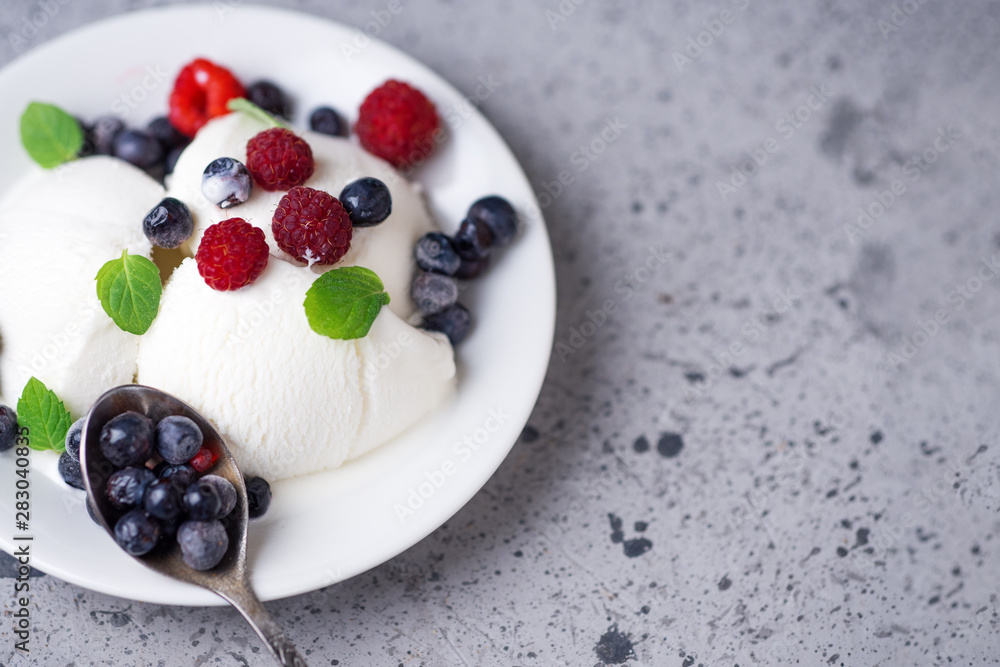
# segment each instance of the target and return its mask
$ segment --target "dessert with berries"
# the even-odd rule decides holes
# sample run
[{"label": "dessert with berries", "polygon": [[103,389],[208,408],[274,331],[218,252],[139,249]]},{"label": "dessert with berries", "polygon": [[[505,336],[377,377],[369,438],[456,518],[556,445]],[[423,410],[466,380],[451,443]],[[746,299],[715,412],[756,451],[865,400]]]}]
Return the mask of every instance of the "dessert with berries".
[{"label": "dessert with berries", "polygon": [[[118,119],[102,119],[90,126],[52,105],[31,104],[21,121],[25,149],[44,169],[25,178],[0,204],[0,283],[6,295],[0,310],[0,394],[10,400],[20,395],[16,410],[0,407],[29,426],[38,445],[61,452],[60,471],[69,485],[79,487],[79,427],[70,427],[106,389],[136,381],[173,394],[199,411],[225,434],[248,482],[251,513],[265,512],[272,496],[268,482],[336,467],[396,437],[447,400],[456,385],[454,347],[471,332],[474,316],[460,301],[460,282],[478,277],[517,233],[517,213],[503,197],[489,195],[473,203],[453,236],[440,230],[429,214],[419,185],[408,178],[437,151],[448,135],[431,99],[406,82],[388,81],[375,88],[360,105],[353,127],[341,112],[325,105],[306,114],[308,129],[294,126],[291,99],[272,81],[244,85],[224,66],[197,58],[178,73],[167,113],[144,128],[128,128]],[[124,414],[119,435],[110,434],[104,455],[120,469],[108,484],[109,501],[123,511],[120,544],[135,553],[158,541],[157,531],[171,530],[194,564],[209,563],[217,496],[226,494],[195,474],[211,467],[189,426],[165,420],[155,425]],[[184,512],[190,519],[178,528],[175,519]]]}]

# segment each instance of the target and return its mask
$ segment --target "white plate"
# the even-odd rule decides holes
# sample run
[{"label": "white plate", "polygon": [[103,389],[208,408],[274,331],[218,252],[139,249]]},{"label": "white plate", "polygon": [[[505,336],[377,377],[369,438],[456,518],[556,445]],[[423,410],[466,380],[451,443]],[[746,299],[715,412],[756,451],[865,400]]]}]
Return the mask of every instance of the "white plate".
[{"label": "white plate", "polygon": [[[265,601],[325,587],[379,565],[418,542],[456,513],[489,479],[514,444],[537,399],[549,359],[554,330],[555,290],[551,249],[533,192],[517,161],[492,126],[466,102],[466,97],[424,66],[383,43],[358,39],[358,31],[313,16],[228,2],[136,12],[86,27],[35,49],[0,72],[0,183],[9,184],[33,167],[20,146],[17,118],[30,100],[48,101],[88,119],[127,109],[126,124],[136,127],[165,112],[173,78],[183,65],[200,55],[230,67],[243,82],[271,78],[296,98],[299,128],[307,111],[325,102],[352,118],[367,92],[388,78],[407,80],[426,92],[448,123],[449,139],[414,178],[425,185],[432,211],[445,231],[454,231],[473,200],[491,192],[505,195],[527,219],[526,232],[500,256],[489,273],[462,297],[475,317],[475,330],[459,348],[459,390],[454,400],[402,437],[339,469],[274,484],[274,502],[266,516],[250,524],[250,564],[254,587]],[[81,494],[60,482],[51,453],[32,453],[31,506],[32,564],[51,575],[100,592],[148,602],[184,605],[221,605],[213,594],[161,577],[129,559],[87,516]],[[11,451],[0,458],[0,544],[8,553],[14,549],[14,462]],[[250,38],[273,32],[281,33],[286,51],[255,47]],[[413,512],[400,518],[400,507]]]}]

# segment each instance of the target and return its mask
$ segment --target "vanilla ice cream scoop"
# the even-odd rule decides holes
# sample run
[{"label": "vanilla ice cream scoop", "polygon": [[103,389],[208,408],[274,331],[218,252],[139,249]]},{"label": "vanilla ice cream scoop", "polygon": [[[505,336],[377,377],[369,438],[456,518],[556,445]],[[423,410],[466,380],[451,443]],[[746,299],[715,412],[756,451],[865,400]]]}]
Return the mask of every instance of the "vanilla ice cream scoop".
[{"label": "vanilla ice cream scoop", "polygon": [[[414,264],[412,255],[415,242],[434,227],[419,190],[395,171],[389,164],[364,151],[349,140],[308,131],[299,133],[310,146],[315,160],[315,172],[304,185],[338,197],[347,184],[362,177],[374,177],[386,183],[392,195],[392,214],[378,226],[354,229],[350,249],[343,259],[334,266],[314,266],[312,271],[319,272],[342,266],[359,265],[373,270],[381,279],[391,297],[390,310],[405,319],[416,311],[409,293]],[[247,164],[246,145],[251,138],[268,127],[260,121],[243,113],[232,113],[213,120],[203,127],[181,156],[168,182],[169,195],[186,203],[192,212],[196,230],[187,245],[190,255],[196,253],[203,231],[212,224],[233,217],[240,217],[263,230],[272,255],[286,261],[295,261],[276,245],[271,229],[273,215],[284,192],[268,192],[255,185],[247,202],[225,209],[208,200],[202,192],[202,175],[208,165],[218,158],[229,157]]]},{"label": "vanilla ice cream scoop", "polygon": [[230,439],[232,453],[246,474],[262,476],[271,481],[335,467],[395,437],[443,402],[456,383],[453,350],[444,336],[413,328],[384,306],[365,338],[337,341],[313,332],[302,307],[306,292],[318,275],[307,269],[272,257],[258,281],[235,292],[218,292],[205,285],[192,258],[184,261],[167,284],[158,317],[140,342],[137,382],[166,391],[189,403],[211,421]]},{"label": "vanilla ice cream scoop", "polygon": [[31,376],[36,376],[58,395],[74,415],[83,415],[104,390],[134,381],[139,337],[120,330],[103,310],[97,297],[95,277],[105,262],[119,258],[125,248],[131,254],[150,257],[151,245],[142,232],[143,217],[163,198],[163,188],[142,171],[116,158],[91,157],[27,176],[0,203],[0,293],[4,294],[0,317],[0,393],[5,403],[13,405]]}]

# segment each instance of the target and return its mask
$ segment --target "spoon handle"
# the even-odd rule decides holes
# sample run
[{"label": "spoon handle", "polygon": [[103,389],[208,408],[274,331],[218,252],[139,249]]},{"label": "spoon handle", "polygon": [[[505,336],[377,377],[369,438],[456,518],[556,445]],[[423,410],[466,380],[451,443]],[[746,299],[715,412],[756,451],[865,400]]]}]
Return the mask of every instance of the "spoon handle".
[{"label": "spoon handle", "polygon": [[249,585],[245,583],[241,586],[228,587],[215,591],[234,606],[249,623],[264,642],[277,663],[283,667],[309,667],[296,648],[279,625],[256,596]]}]

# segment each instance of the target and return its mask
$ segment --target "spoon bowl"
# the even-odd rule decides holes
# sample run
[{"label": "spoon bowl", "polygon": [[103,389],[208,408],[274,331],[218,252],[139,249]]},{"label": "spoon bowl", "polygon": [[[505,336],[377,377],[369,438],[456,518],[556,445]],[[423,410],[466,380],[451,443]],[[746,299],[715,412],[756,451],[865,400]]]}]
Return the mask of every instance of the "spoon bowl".
[{"label": "spoon bowl", "polygon": [[291,667],[306,667],[306,663],[254,593],[250,584],[247,565],[247,529],[249,524],[247,494],[243,476],[223,437],[212,424],[187,404],[168,394],[143,385],[125,385],[108,391],[95,402],[86,417],[81,438],[80,453],[81,464],[88,502],[98,523],[104,527],[113,540],[115,523],[126,511],[117,509],[108,501],[105,491],[109,477],[118,469],[103,454],[99,445],[101,432],[106,422],[125,412],[132,411],[146,416],[156,423],[166,417],[176,415],[187,417],[195,422],[204,436],[204,445],[218,457],[211,472],[230,481],[237,491],[236,507],[222,521],[229,536],[229,548],[220,563],[209,570],[201,571],[191,568],[182,559],[180,547],[174,539],[164,540],[146,555],[132,557],[148,568],[173,579],[211,590],[235,606],[254,628],[280,665]]}]

